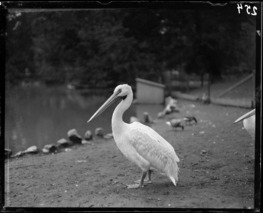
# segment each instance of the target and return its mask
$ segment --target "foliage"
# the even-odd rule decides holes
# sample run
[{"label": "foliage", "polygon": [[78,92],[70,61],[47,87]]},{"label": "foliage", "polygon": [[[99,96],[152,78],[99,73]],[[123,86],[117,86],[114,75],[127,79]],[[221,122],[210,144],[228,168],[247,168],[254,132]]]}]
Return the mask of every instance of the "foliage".
[{"label": "foliage", "polygon": [[254,69],[255,49],[255,19],[249,20],[240,15],[226,12],[222,15],[222,10],[216,11],[204,10],[147,9],[108,9],[60,12],[12,13],[7,17],[6,68],[6,81],[13,84],[20,82],[26,78],[37,79],[49,83],[74,83],[91,87],[112,87],[119,83],[125,82],[133,84],[136,77],[157,81],[162,81],[162,72],[171,69],[177,69],[184,70],[189,73],[196,73],[200,75],[211,73],[213,78],[218,78],[222,73],[241,66],[249,70]]}]

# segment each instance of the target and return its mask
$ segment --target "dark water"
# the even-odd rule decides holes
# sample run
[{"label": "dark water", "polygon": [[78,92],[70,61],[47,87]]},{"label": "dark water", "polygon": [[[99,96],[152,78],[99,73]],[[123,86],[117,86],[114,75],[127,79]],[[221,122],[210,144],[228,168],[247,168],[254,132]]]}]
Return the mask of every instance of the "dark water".
[{"label": "dark water", "polygon": [[[111,94],[108,92],[101,92],[101,94],[85,93],[60,87],[55,87],[51,88],[40,86],[42,87],[21,87],[14,89],[11,91],[6,91],[5,104],[5,147],[11,149],[15,153],[19,151],[24,150],[30,146],[35,145],[39,148],[42,148],[46,144],[55,144],[60,138],[67,138],[67,131],[73,128],[77,129],[78,133],[83,136],[86,130],[90,129],[93,133],[96,127],[103,127],[106,133],[111,133],[111,118],[113,110],[118,103],[113,104],[109,109],[105,111],[98,117],[88,124],[87,121],[92,115]],[[156,118],[158,112],[162,110],[162,105],[133,105],[124,113],[124,121],[129,122],[131,116],[135,116],[141,119],[143,118],[143,112],[145,111],[149,112],[152,117]]]}]

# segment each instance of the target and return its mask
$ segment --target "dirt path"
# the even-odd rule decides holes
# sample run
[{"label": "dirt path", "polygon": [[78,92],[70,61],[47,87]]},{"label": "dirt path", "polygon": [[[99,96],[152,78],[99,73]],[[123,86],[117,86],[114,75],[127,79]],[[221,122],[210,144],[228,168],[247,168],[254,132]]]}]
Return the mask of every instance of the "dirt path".
[{"label": "dirt path", "polygon": [[[248,111],[247,109],[217,106],[179,100],[181,108],[180,113],[175,113],[162,120],[158,120],[152,127],[173,145],[181,161],[179,165],[180,169],[178,186],[174,187],[168,178],[156,172],[153,173],[153,183],[139,189],[127,189],[126,185],[139,178],[141,174],[139,168],[132,164],[120,153],[113,140],[94,140],[92,145],[84,145],[72,148],[72,151],[47,156],[43,155],[25,156],[18,159],[13,159],[5,163],[6,171],[6,206],[15,207],[161,207],[214,208],[253,208],[254,184],[254,142],[242,127],[242,123],[233,125],[233,121],[241,115]],[[184,131],[179,130],[172,130],[164,122],[170,117],[179,117],[189,113],[193,115],[198,119],[198,124],[186,127]]]}]

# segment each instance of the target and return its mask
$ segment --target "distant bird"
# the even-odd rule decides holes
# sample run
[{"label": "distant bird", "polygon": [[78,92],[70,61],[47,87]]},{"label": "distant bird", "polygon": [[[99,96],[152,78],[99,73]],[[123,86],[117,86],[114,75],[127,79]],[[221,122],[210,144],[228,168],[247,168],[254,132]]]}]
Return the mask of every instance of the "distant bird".
[{"label": "distant bird", "polygon": [[184,126],[182,122],[182,119],[178,119],[174,118],[175,119],[171,119],[171,120],[166,122],[166,124],[176,129],[176,128],[180,127],[183,131],[184,130]]},{"label": "distant bird", "polygon": [[173,112],[179,112],[179,110],[177,106],[177,105],[172,104],[168,104],[165,108],[164,110],[165,114],[169,114]]},{"label": "distant bird", "polygon": [[186,124],[192,124],[192,122],[196,122],[194,123],[197,124],[197,119],[193,116],[184,116],[184,118],[182,119],[184,119]]},{"label": "distant bird", "polygon": [[91,130],[87,130],[84,135],[84,139],[88,141],[93,139],[93,136]]},{"label": "distant bird", "polygon": [[196,100],[199,101],[203,102],[205,104],[209,104],[211,101],[207,93],[203,93],[202,96],[197,97]]},{"label": "distant bird", "polygon": [[71,90],[75,89],[75,86],[71,84],[67,84],[67,88]]},{"label": "distant bird", "polygon": [[103,128],[99,127],[95,129],[95,135],[99,137],[104,137],[104,132]]},{"label": "distant bird", "polygon": [[139,119],[137,118],[138,117],[132,116],[130,118],[130,123],[135,122],[135,121],[139,122]]},{"label": "distant bird", "polygon": [[133,93],[131,87],[127,83],[116,87],[112,95],[94,114],[89,120],[89,122],[100,114],[111,104],[117,99],[121,99],[121,101],[114,110],[111,123],[112,123],[112,128],[113,136],[117,146],[126,158],[137,165],[142,171],[142,175],[139,182],[128,186],[128,188],[136,188],[144,186],[144,180],[148,172],[148,178],[150,181],[151,169],[153,168],[158,170],[162,173],[165,173],[176,187],[178,180],[178,175],[179,169],[177,164],[179,160],[172,145],[151,128],[138,122],[134,122],[129,124],[124,122],[122,118],[124,113],[131,105],[133,98]]},{"label": "distant bird", "polygon": [[147,125],[149,125],[153,123],[153,121],[151,117],[148,112],[145,112],[143,113],[144,117],[144,123]]},{"label": "distant bird", "polygon": [[239,123],[237,122],[243,121],[243,125],[244,127],[253,139],[254,141],[255,139],[255,109],[252,110],[238,118],[234,123]]},{"label": "distant bird", "polygon": [[159,112],[157,116],[159,117],[157,118],[161,118],[166,117],[164,116],[172,113],[175,112],[180,112],[180,111],[177,106],[172,104],[168,104],[163,110],[164,111]]},{"label": "distant bird", "polygon": [[165,113],[166,112],[162,111],[158,113],[157,116],[158,118],[162,118],[165,117]]}]

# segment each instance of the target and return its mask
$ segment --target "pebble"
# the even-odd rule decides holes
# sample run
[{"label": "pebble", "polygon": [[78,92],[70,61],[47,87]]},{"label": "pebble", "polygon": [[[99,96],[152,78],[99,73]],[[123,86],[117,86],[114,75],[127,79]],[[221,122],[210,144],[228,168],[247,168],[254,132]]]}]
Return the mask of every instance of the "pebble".
[{"label": "pebble", "polygon": [[209,179],[213,180],[219,180],[219,178],[214,176]]},{"label": "pebble", "polygon": [[82,145],[87,144],[92,145],[92,142],[88,141],[85,139],[81,141],[81,144],[84,144]]},{"label": "pebble", "polygon": [[203,150],[199,153],[202,154],[206,154],[207,152],[207,150]]},{"label": "pebble", "polygon": [[25,153],[29,153],[34,154],[38,153],[38,148],[36,146],[32,146],[30,147],[23,152]]},{"label": "pebble", "polygon": [[84,160],[78,160],[75,162],[80,163],[86,163],[88,161]]},{"label": "pebble", "polygon": [[58,147],[68,147],[72,144],[64,138],[62,138],[57,141]]},{"label": "pebble", "polygon": [[113,138],[113,134],[111,133],[109,133],[105,135],[104,138],[107,139],[112,139]]},{"label": "pebble", "polygon": [[24,155],[25,153],[22,151],[20,151],[16,153],[13,157],[20,157]]},{"label": "pebble", "polygon": [[78,133],[76,129],[72,129],[70,130],[69,130],[67,134],[69,139],[72,143],[79,144],[81,144],[82,139],[80,135]]},{"label": "pebble", "polygon": [[55,145],[51,144],[48,144],[44,146],[42,150],[43,153],[52,153],[57,152],[57,147]]}]

